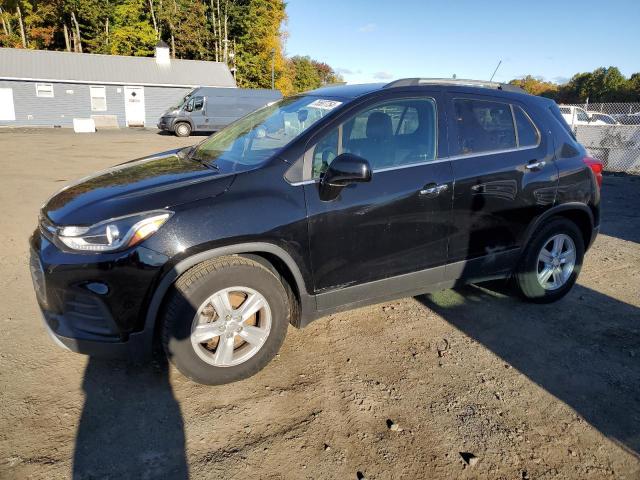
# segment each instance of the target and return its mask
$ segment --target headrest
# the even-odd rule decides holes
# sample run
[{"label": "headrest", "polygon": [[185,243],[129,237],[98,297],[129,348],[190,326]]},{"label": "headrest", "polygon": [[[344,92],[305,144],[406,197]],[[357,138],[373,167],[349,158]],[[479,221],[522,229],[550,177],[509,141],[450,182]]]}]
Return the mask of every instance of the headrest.
[{"label": "headrest", "polygon": [[391,137],[393,134],[391,117],[385,113],[379,112],[373,112],[368,116],[366,128],[366,134],[367,138],[383,139]]}]

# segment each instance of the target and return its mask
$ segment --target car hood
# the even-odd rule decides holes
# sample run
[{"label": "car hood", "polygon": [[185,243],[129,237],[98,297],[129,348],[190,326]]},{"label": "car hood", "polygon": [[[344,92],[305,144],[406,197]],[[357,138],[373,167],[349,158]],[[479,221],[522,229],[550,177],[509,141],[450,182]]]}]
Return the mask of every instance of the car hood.
[{"label": "car hood", "polygon": [[94,174],[64,188],[52,197],[42,208],[42,214],[47,216],[55,225],[88,225],[107,219],[140,212],[168,207],[222,194],[232,183],[234,175],[221,173],[182,155],[179,149],[122,164]]}]

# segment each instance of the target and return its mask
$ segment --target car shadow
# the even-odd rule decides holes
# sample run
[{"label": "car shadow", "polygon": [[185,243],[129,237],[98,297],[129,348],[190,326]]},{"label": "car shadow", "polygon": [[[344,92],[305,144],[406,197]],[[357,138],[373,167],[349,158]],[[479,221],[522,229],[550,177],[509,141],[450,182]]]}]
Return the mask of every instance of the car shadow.
[{"label": "car shadow", "polygon": [[182,415],[168,379],[168,367],[165,361],[160,360],[147,366],[131,365],[124,362],[110,361],[90,358],[86,368],[83,383],[85,401],[76,437],[73,465],[73,479],[111,478],[158,478],[187,479],[189,474],[185,451],[185,439]]},{"label": "car shadow", "polygon": [[640,455],[640,359],[640,309],[578,284],[568,296],[556,303],[544,305],[529,304],[506,294],[510,290],[503,281],[481,286],[471,285],[457,289],[416,297],[419,302],[438,314],[455,327],[483,345],[537,384],[572,408],[582,417],[603,434],[636,455]]}]

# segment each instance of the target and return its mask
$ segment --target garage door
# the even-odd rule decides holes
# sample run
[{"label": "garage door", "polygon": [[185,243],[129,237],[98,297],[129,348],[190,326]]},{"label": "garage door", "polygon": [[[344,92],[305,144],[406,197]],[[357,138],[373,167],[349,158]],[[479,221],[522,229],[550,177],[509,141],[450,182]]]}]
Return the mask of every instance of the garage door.
[{"label": "garage door", "polygon": [[13,99],[13,92],[11,88],[0,88],[0,121],[15,121],[15,113]]}]

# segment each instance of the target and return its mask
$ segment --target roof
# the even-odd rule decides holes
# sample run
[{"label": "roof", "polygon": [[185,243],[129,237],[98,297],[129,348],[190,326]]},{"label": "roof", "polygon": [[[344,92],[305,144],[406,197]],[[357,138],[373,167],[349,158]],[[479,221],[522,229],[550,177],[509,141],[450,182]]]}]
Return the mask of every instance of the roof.
[{"label": "roof", "polygon": [[13,79],[76,83],[94,83],[105,84],[194,87],[199,86],[236,87],[235,81],[226,64],[218,62],[173,59],[167,64],[158,64],[153,57],[136,57],[24,49],[0,48],[0,79]]},{"label": "roof", "polygon": [[358,97],[374,91],[379,90],[386,85],[383,83],[372,83],[368,84],[338,85],[322,87],[305,93],[306,94],[325,97],[337,97],[345,99],[350,99]]},{"label": "roof", "polygon": [[501,83],[481,80],[461,79],[439,78],[403,78],[405,79],[396,80],[385,85],[384,88],[401,87],[413,86],[432,85],[460,86],[467,87],[475,87],[496,89],[518,93],[526,93],[526,91],[515,85]]},{"label": "roof", "polygon": [[505,92],[521,94],[527,94],[524,90],[519,87],[512,85],[479,80],[427,78],[406,78],[393,81],[389,83],[376,83],[352,85],[338,85],[323,87],[306,93],[312,95],[327,97],[336,97],[344,99],[351,99],[379,90],[391,88],[426,86],[439,86],[471,88],[492,89],[500,90]]}]

